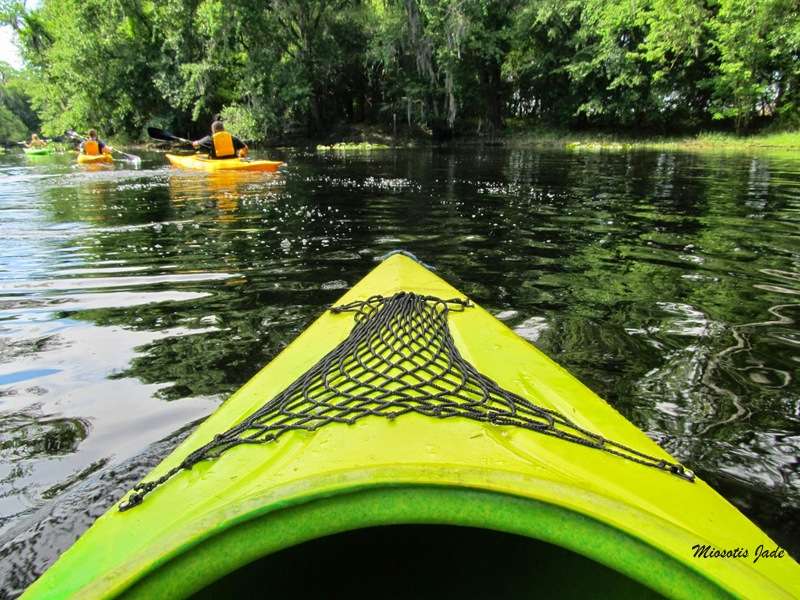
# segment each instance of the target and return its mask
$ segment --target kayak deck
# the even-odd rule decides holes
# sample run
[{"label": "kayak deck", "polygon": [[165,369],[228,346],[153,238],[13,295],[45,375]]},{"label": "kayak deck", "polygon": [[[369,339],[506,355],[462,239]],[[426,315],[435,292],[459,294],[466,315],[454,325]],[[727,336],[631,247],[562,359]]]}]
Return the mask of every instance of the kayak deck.
[{"label": "kayak deck", "polygon": [[95,155],[88,155],[80,153],[77,158],[77,162],[80,164],[106,164],[114,162],[111,154],[106,153]]},{"label": "kayak deck", "polygon": [[[791,559],[692,558],[692,546],[705,543],[721,549],[775,547],[768,537],[702,481],[692,482],[600,450],[520,427],[494,424],[460,416],[438,418],[412,412],[391,418],[369,414],[351,422],[332,422],[312,431],[291,429],[269,444],[236,445],[187,469],[180,468],[188,456],[249,417],[303,375],[352,333],[354,313],[328,311],[225,403],[144,480],[149,483],[172,474],[137,506],[121,513],[115,505],[26,592],[25,598],[64,597],[99,598],[125,594],[134,597],[185,597],[264,557],[312,540],[349,531],[401,524],[455,525],[510,533],[563,548],[669,597],[766,596],[785,599],[800,594],[800,567]],[[670,463],[674,459],[576,379],[481,308],[474,306],[448,314],[447,321],[454,345],[467,362],[512,393],[569,418],[580,427]],[[411,259],[396,254],[381,264],[336,304],[341,305],[407,291],[447,299],[464,296]],[[585,572],[559,576],[584,577]],[[530,578],[540,577],[531,566]]]},{"label": "kayak deck", "polygon": [[214,171],[250,171],[275,172],[284,163],[280,161],[254,160],[246,160],[238,158],[222,159],[212,159],[205,155],[201,154],[189,155],[182,155],[166,154],[166,157],[172,165],[181,168],[213,172]]}]

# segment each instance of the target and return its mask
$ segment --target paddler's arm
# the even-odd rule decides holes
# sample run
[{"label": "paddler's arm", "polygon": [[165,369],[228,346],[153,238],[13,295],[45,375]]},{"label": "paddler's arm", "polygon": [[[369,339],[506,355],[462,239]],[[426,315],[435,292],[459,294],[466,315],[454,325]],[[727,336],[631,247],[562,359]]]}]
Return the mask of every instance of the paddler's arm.
[{"label": "paddler's arm", "polygon": [[211,153],[213,144],[211,136],[209,134],[200,140],[192,141],[192,146],[196,149],[202,150],[206,152]]},{"label": "paddler's arm", "polygon": [[249,150],[248,146],[237,137],[233,135],[233,141],[234,149],[237,153],[240,158],[245,158],[248,154]]}]

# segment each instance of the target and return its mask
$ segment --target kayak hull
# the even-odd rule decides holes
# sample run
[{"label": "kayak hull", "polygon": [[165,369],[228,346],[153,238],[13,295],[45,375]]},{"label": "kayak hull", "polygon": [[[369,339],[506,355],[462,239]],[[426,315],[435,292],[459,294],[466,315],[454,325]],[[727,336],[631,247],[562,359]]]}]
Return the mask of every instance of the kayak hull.
[{"label": "kayak hull", "polygon": [[24,148],[23,150],[26,155],[33,156],[41,156],[53,154],[55,152],[54,148],[48,146],[43,147],[35,148]]},{"label": "kayak hull", "polygon": [[244,160],[239,158],[223,159],[211,159],[204,155],[180,155],[166,154],[166,157],[173,166],[185,169],[197,170],[209,172],[224,171],[242,171],[275,172],[284,163],[280,161],[254,160]]},{"label": "kayak hull", "polygon": [[[177,474],[151,492],[140,505],[123,512],[112,506],[26,593],[24,598],[184,597],[218,581],[235,570],[295,545],[343,532],[389,525],[454,525],[511,533],[571,551],[668,597],[691,599],[727,596],[789,598],[800,595],[800,567],[788,556],[770,561],[733,558],[692,558],[692,546],[705,543],[719,549],[775,547],[769,538],[701,480],[690,481],[601,451],[528,430],[457,417],[439,418],[409,412],[392,420],[378,416],[325,425],[314,431],[289,431],[272,443],[237,446]],[[447,316],[453,342],[465,360],[510,391],[570,417],[578,425],[667,461],[672,458],[567,372],[477,305]],[[144,480],[150,482],[172,471],[192,452],[245,418],[298,379],[349,336],[355,322],[352,314],[326,312],[268,365],[225,403]],[[414,261],[395,254],[342,297],[337,305],[402,291],[453,299],[464,296]],[[544,576],[580,578],[586,573],[557,573]],[[530,564],[530,578],[543,577]]]},{"label": "kayak hull", "polygon": [[111,155],[107,153],[96,155],[87,155],[82,153],[78,154],[77,161],[80,164],[106,164],[113,163],[113,159]]}]

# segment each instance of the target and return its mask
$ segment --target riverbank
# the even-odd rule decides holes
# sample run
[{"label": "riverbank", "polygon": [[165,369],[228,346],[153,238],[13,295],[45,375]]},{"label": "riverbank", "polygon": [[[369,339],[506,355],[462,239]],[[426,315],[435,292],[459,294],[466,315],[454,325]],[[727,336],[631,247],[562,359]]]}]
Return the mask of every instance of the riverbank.
[{"label": "riverbank", "polygon": [[[424,134],[395,136],[372,127],[359,128],[354,126],[345,134],[326,139],[326,146],[317,148],[328,149],[334,144],[344,150],[363,151],[377,148],[437,145],[490,145],[511,148],[542,147],[564,148],[568,150],[610,150],[615,151],[631,149],[685,151],[800,151],[800,131],[738,135],[731,133],[706,132],[688,136],[635,136],[628,134],[611,134],[603,132],[576,132],[546,128],[508,129],[496,136],[459,136],[446,141],[438,141]],[[290,145],[317,145],[309,140],[304,140]]]},{"label": "riverbank", "polygon": [[[251,145],[256,148],[314,148],[318,151],[359,152],[405,147],[484,145],[503,147],[514,149],[546,147],[579,151],[667,150],[672,151],[800,151],[800,130],[775,133],[766,133],[742,136],[731,133],[703,133],[687,136],[635,136],[628,134],[612,134],[604,132],[573,132],[566,130],[542,128],[508,129],[494,136],[459,136],[446,140],[437,140],[422,130],[416,130],[395,135],[374,125],[364,126],[355,125],[323,137],[298,136],[268,140]],[[133,143],[117,140],[117,145],[162,150],[175,149],[168,143],[141,140]]]},{"label": "riverbank", "polygon": [[740,136],[730,133],[701,133],[693,136],[675,137],[635,137],[631,136],[588,132],[575,133],[560,131],[542,130],[540,131],[512,132],[500,138],[503,145],[517,148],[536,146],[558,146],[573,150],[615,150],[636,149],[701,151],[706,150],[800,150],[800,131],[774,133]]}]

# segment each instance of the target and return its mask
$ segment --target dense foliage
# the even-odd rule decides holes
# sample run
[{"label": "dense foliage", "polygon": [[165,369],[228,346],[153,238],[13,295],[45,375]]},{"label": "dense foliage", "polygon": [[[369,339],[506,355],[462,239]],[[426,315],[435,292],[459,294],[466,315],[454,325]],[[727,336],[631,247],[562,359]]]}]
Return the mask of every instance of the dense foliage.
[{"label": "dense foliage", "polygon": [[18,73],[7,64],[0,62],[0,143],[11,143],[25,139],[29,132],[38,126],[38,120],[30,105],[28,96],[26,92],[29,83],[23,74]]},{"label": "dense foliage", "polygon": [[800,123],[800,8],[795,0],[43,0],[37,9],[27,12],[23,3],[5,0],[0,16],[18,31],[30,77],[28,92],[47,132],[57,132],[69,127],[99,126],[106,132],[138,136],[147,124],[175,127],[179,132],[198,133],[214,114],[222,113],[233,129],[253,140],[294,132],[319,133],[338,123],[373,123],[389,129],[420,128],[444,136],[455,130],[490,134],[511,121],[555,123],[572,127],[609,127],[662,132],[693,130],[718,125],[740,131],[774,121],[794,127]]}]

